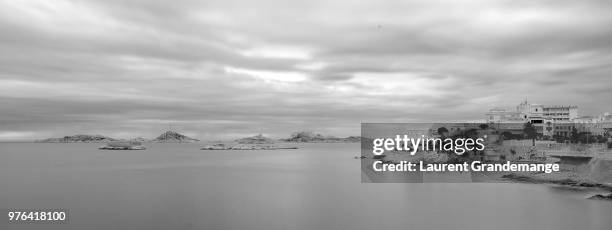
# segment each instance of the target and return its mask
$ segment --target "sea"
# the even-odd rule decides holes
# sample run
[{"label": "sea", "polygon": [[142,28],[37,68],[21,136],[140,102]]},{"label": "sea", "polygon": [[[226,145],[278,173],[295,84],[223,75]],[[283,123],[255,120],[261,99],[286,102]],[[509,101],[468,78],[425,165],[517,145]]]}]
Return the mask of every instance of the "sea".
[{"label": "sea", "polygon": [[612,229],[612,201],[586,200],[594,191],[549,185],[512,183],[361,183],[360,160],[354,158],[360,155],[359,144],[339,143],[295,144],[300,149],[272,150],[217,151],[199,150],[204,144],[146,144],[147,150],[129,151],[97,150],[101,144],[91,143],[0,143],[0,209],[65,209],[69,211],[69,223],[52,225],[34,224],[6,224],[6,217],[0,218],[0,229],[147,229],[264,230],[287,229],[298,230],[421,229],[488,230],[549,229],[553,230]]}]

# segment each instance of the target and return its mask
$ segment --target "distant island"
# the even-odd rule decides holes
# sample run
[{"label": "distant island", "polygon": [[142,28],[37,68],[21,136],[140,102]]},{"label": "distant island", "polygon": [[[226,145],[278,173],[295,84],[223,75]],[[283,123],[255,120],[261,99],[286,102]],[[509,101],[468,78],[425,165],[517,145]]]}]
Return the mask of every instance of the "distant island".
[{"label": "distant island", "polygon": [[41,140],[37,140],[34,142],[47,143],[95,143],[102,142],[117,141],[118,139],[108,137],[100,135],[96,135],[78,134],[79,135],[66,136],[58,138],[49,138]]},{"label": "distant island", "polygon": [[247,137],[235,140],[235,142],[242,144],[273,144],[275,141],[273,139],[266,137],[265,137],[261,134],[258,135],[250,137]]},{"label": "distant island", "polygon": [[204,146],[201,150],[267,150],[290,149],[299,149],[295,146],[277,145],[273,139],[266,137],[261,134],[259,135],[237,139],[232,142],[226,143],[222,142],[218,142],[208,145]]},{"label": "distant island", "polygon": [[81,134],[77,135],[67,136],[56,138],[50,138],[34,141],[40,143],[99,143],[103,142],[124,141],[146,142],[167,143],[189,143],[198,142],[199,140],[178,133],[173,131],[166,131],[166,132],[151,140],[143,137],[134,138],[130,140],[113,138],[101,135],[93,135]]},{"label": "distant island", "polygon": [[[146,142],[163,143],[190,143],[199,142],[200,140],[183,135],[174,131],[167,131],[153,139],[148,139],[143,137],[139,137],[130,139],[121,139],[109,137],[101,135],[95,135],[81,134],[54,138],[50,138],[34,141],[41,143],[93,143],[117,141],[130,141],[148,143]],[[259,134],[254,136],[237,139],[232,142],[239,144],[252,145],[273,144],[277,142],[306,143],[351,143],[360,142],[362,138],[358,136],[351,136],[342,138],[331,136],[327,136],[317,133],[303,131],[293,133],[289,138],[276,140]]]},{"label": "distant island", "polygon": [[149,142],[166,143],[191,143],[200,141],[200,140],[192,138],[186,136],[173,131],[166,131],[166,132],[162,134]]},{"label": "distant island", "polygon": [[303,131],[299,132],[295,132],[288,138],[284,139],[280,139],[281,141],[290,142],[313,143],[352,143],[361,141],[361,137],[357,136],[351,136],[343,138],[336,137],[332,136],[325,136],[321,134],[310,132]]},{"label": "distant island", "polygon": [[294,146],[280,146],[276,145],[258,144],[238,144],[214,143],[216,144],[208,145],[204,146],[201,150],[269,150],[290,149],[298,149],[298,147]]}]

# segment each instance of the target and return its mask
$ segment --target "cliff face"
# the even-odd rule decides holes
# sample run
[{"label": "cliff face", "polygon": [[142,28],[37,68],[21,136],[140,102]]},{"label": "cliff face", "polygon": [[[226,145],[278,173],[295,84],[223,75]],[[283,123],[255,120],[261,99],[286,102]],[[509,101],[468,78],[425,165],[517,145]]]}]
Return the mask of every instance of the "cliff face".
[{"label": "cliff face", "polygon": [[64,143],[93,142],[101,142],[116,141],[117,139],[112,138],[100,135],[90,135],[78,134],[80,135],[64,136],[66,137],[56,138],[50,138],[41,140],[37,140],[36,142],[47,143]]},{"label": "cliff face", "polygon": [[173,131],[167,131],[156,138],[152,140],[152,142],[169,143],[188,143],[200,141],[197,139],[191,138]]}]

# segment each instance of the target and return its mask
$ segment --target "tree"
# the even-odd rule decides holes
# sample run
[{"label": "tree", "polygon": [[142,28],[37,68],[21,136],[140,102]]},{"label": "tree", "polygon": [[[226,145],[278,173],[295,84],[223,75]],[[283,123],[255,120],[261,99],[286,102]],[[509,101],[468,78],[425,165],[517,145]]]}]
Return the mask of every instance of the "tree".
[{"label": "tree", "polygon": [[514,135],[509,131],[503,131],[505,132],[501,132],[503,133],[501,134],[504,139],[514,139]]},{"label": "tree", "polygon": [[478,132],[477,129],[468,129],[470,130],[466,130],[463,134],[464,137],[476,137],[478,136]]},{"label": "tree", "polygon": [[602,135],[598,135],[597,138],[597,142],[600,143],[605,143],[607,142],[607,138],[606,138]]},{"label": "tree", "polygon": [[576,128],[574,127],[572,127],[572,130],[570,136],[570,140],[572,143],[576,143],[577,142],[579,138],[579,134]]},{"label": "tree", "polygon": [[437,133],[442,136],[446,136],[447,132],[448,134],[448,129],[444,127],[441,127],[437,129]]},{"label": "tree", "polygon": [[535,146],[535,139],[537,136],[537,131],[536,129],[531,122],[526,122],[524,126],[523,131],[526,137],[532,140],[532,146]]}]

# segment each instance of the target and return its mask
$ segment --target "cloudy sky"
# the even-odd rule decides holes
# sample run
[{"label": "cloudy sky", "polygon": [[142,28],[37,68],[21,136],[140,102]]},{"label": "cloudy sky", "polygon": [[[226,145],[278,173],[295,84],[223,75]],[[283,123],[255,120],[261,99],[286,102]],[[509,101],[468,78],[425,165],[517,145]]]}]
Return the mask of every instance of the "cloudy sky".
[{"label": "cloudy sky", "polygon": [[489,108],[497,106],[514,106],[526,97],[531,101],[544,104],[576,104],[583,115],[612,111],[612,5],[611,1],[517,0],[423,1],[284,0],[248,1],[218,0],[186,1],[146,0],[62,1],[0,1],[0,140],[17,140],[69,135],[79,133],[108,135],[113,137],[156,136],[171,125],[173,129],[203,139],[222,139],[261,133],[280,138],[298,130],[308,130],[340,136],[359,134],[359,122],[401,122],[482,119]]}]

